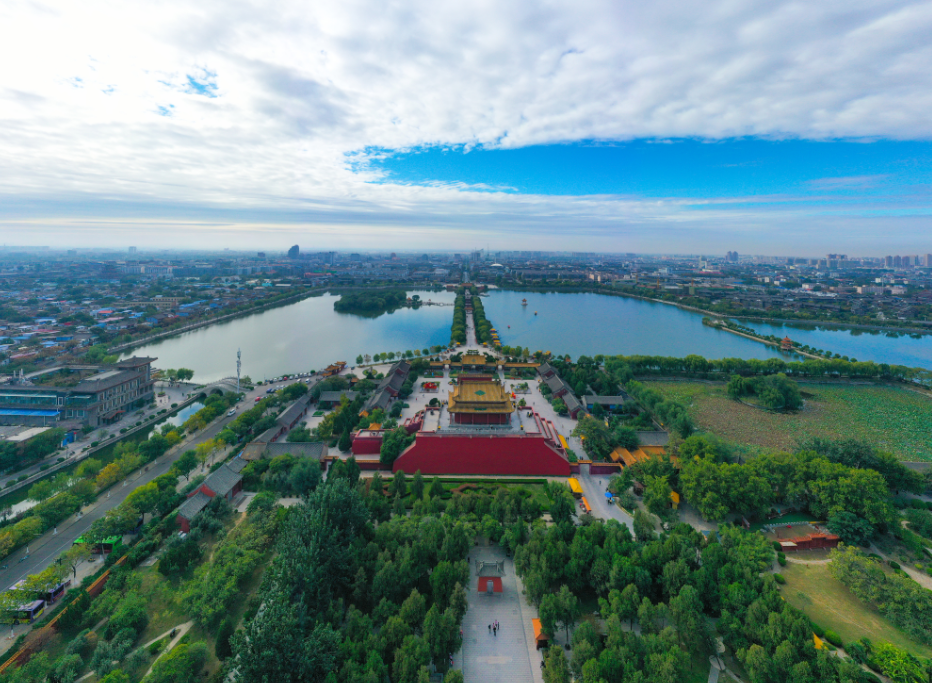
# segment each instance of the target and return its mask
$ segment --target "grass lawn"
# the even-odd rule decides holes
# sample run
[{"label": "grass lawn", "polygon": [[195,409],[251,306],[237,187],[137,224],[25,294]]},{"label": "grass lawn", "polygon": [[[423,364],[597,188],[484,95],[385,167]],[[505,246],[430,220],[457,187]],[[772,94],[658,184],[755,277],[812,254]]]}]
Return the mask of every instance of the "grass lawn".
[{"label": "grass lawn", "polygon": [[932,656],[932,648],[917,642],[895,627],[874,609],[861,602],[840,582],[831,576],[828,565],[804,565],[791,563],[780,570],[788,582],[780,589],[785,600],[805,613],[815,622],[824,628],[835,631],[846,643],[866,636],[874,642],[886,641],[907,650],[915,655],[926,657]]},{"label": "grass lawn", "polygon": [[740,404],[727,397],[724,384],[718,385],[684,382],[646,382],[650,387],[685,404],[701,429],[717,435],[728,442],[757,449],[782,450],[794,448],[799,441],[808,437],[857,438],[908,461],[932,461],[932,442],[927,437],[928,424],[932,424],[932,400],[914,392],[894,387],[827,385],[799,383],[806,400],[803,409],[795,413],[771,413]]}]

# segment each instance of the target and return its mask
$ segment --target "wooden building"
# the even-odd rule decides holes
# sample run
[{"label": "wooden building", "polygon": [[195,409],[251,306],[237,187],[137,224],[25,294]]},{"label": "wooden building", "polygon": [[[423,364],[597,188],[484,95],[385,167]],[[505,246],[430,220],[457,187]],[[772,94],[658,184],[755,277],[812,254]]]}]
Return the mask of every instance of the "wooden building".
[{"label": "wooden building", "polygon": [[513,402],[500,383],[488,381],[461,381],[450,394],[448,409],[450,414],[452,423],[462,425],[485,425],[508,424],[515,409]]}]

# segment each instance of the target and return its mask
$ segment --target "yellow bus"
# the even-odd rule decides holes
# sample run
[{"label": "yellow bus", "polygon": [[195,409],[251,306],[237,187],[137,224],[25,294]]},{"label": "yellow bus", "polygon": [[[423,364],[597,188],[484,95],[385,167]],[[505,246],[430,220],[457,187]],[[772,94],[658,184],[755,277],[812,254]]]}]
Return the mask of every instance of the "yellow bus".
[{"label": "yellow bus", "polygon": [[578,499],[582,497],[583,491],[579,482],[576,478],[568,478],[568,484],[571,490],[573,496]]},{"label": "yellow bus", "polygon": [[585,514],[590,514],[591,516],[591,507],[585,497],[581,497],[581,501]]}]

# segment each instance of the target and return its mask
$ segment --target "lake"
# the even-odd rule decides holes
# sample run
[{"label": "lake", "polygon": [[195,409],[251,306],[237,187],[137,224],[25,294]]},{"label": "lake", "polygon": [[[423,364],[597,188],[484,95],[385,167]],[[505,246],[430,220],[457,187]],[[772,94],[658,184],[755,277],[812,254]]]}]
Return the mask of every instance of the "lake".
[{"label": "lake", "polygon": [[[343,360],[354,366],[357,355],[411,350],[449,343],[453,306],[422,306],[416,309],[404,308],[375,317],[366,317],[334,311],[333,304],[340,296],[327,293],[295,303],[203,328],[159,342],[134,349],[125,355],[153,356],[158,358],[155,366],[162,369],[184,367],[195,370],[194,382],[207,383],[236,375],[236,354],[238,348],[242,350],[242,375],[258,381],[286,374],[318,370],[335,361]],[[416,294],[423,300],[453,304],[455,293],[409,290],[409,296]]]},{"label": "lake", "polygon": [[[338,295],[327,294],[201,329],[136,349],[127,355],[157,356],[156,368],[188,367],[195,370],[195,381],[205,383],[236,375],[236,348],[242,348],[243,374],[257,380],[320,368],[340,359],[354,366],[356,356],[389,351],[396,352],[448,344],[453,310],[451,306],[423,306],[417,309],[404,308],[372,318],[333,311]],[[571,355],[661,355],[679,357],[696,354],[709,358],[772,358],[800,359],[764,344],[703,325],[703,315],[670,305],[617,296],[588,293],[543,293],[494,290],[483,298],[486,315],[499,332],[502,344]],[[932,337],[914,338],[814,326],[789,326],[748,323],[762,333],[783,336],[849,357],[932,369]],[[453,303],[455,294],[447,292],[409,291],[425,300]]]},{"label": "lake", "polygon": [[771,334],[779,337],[788,336],[793,340],[817,348],[861,361],[873,361],[928,369],[932,369],[932,335],[910,335],[898,332],[874,331],[828,327],[822,327],[816,324],[810,325],[794,325],[772,324],[757,322],[742,322],[747,326],[752,328],[763,334]]},{"label": "lake", "polygon": [[[539,350],[569,355],[574,358],[580,355],[654,355],[679,357],[696,354],[712,359],[731,357],[765,359],[774,357],[797,358],[755,341],[703,325],[703,316],[674,306],[624,297],[585,293],[547,293],[504,291],[493,291],[483,299],[486,316],[498,331],[502,345],[528,347],[532,352]],[[522,299],[527,299],[527,306],[522,306]]]}]

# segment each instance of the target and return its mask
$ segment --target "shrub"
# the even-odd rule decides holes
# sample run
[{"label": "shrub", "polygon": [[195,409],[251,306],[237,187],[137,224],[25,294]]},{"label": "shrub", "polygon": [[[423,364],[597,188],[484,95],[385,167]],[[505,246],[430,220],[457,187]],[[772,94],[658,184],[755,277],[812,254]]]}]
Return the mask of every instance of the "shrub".
[{"label": "shrub", "polygon": [[782,552],[782,548],[779,542],[775,541],[773,543],[773,547],[774,549],[778,554]]},{"label": "shrub", "polygon": [[842,641],[840,637],[834,631],[830,630],[826,630],[824,635],[825,639],[833,645],[837,647],[842,647]]},{"label": "shrub", "polygon": [[823,638],[825,634],[825,630],[820,626],[814,622],[810,620],[811,629],[816,636]]},{"label": "shrub", "polygon": [[776,573],[775,575],[774,573],[774,578],[777,583],[782,585],[786,584],[786,580],[785,578],[782,574]]},{"label": "shrub", "polygon": [[892,560],[892,559],[888,561],[889,566],[895,570],[900,570],[901,568],[900,564],[894,560]]},{"label": "shrub", "polygon": [[781,553],[779,553],[777,559],[778,563],[784,568],[787,564],[787,560],[785,554]]}]

